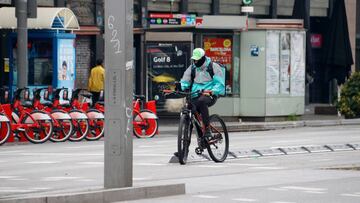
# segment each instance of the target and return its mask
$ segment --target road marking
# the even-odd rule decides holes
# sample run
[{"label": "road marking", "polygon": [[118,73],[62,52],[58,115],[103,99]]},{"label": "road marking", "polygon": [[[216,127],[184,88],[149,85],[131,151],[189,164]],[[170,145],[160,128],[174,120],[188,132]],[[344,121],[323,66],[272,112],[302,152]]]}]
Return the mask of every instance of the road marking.
[{"label": "road marking", "polygon": [[12,178],[8,180],[15,181],[26,181],[30,179],[27,178]]},{"label": "road marking", "polygon": [[273,201],[269,203],[295,203],[297,202],[293,202],[281,201]]},{"label": "road marking", "polygon": [[141,166],[164,166],[168,164],[158,163],[134,163],[134,165]]},{"label": "road marking", "polygon": [[194,195],[193,197],[202,198],[209,199],[213,199],[220,198],[218,196],[204,195]]},{"label": "road marking", "polygon": [[24,162],[27,164],[49,164],[62,163],[59,161],[33,161],[29,162]]},{"label": "road marking", "polygon": [[134,181],[141,181],[146,180],[150,180],[152,178],[148,178],[142,177],[144,178],[133,178]]},{"label": "road marking", "polygon": [[88,179],[84,178],[86,179],[78,179],[74,181],[83,182],[88,182],[97,181],[94,179]]},{"label": "road marking", "polygon": [[292,186],[284,186],[286,187],[281,187],[281,188],[293,190],[297,190],[310,191],[324,191],[329,189],[323,188],[310,188],[306,187]]},{"label": "road marking", "polygon": [[11,151],[6,151],[0,152],[0,156],[1,155],[5,154],[3,155],[7,154],[5,155],[9,154],[12,155],[16,153],[20,153],[25,151],[23,150],[13,150]]},{"label": "road marking", "polygon": [[104,162],[80,162],[77,164],[90,165],[104,165]]},{"label": "road marking", "polygon": [[280,188],[267,188],[268,190],[279,191],[288,191],[288,189]]},{"label": "road marking", "polygon": [[248,202],[255,202],[258,200],[254,199],[242,198],[236,198],[231,200],[235,201]]},{"label": "road marking", "polygon": [[258,167],[251,167],[248,169],[253,169],[268,170],[274,170],[287,169],[284,167],[274,167],[268,166],[270,167],[265,166],[261,167],[260,166]]},{"label": "road marking", "polygon": [[320,191],[303,191],[306,193],[319,194],[324,194],[328,192]]},{"label": "road marking", "polygon": [[346,194],[341,194],[341,196],[355,197],[360,197],[360,194],[355,194],[357,193],[353,194],[349,194],[345,193]]},{"label": "road marking", "polygon": [[61,177],[49,177],[43,178],[40,180],[45,181],[56,181],[67,180],[71,180],[80,179],[83,177],[73,177],[63,176]]},{"label": "road marking", "polygon": [[34,192],[34,190],[22,189],[0,189],[0,193],[17,193],[30,192]]},{"label": "road marking", "polygon": [[6,179],[17,178],[20,176],[0,176],[0,179]]},{"label": "road marking", "polygon": [[33,187],[35,188],[31,188],[29,189],[38,190],[48,190],[53,188],[43,187]]}]

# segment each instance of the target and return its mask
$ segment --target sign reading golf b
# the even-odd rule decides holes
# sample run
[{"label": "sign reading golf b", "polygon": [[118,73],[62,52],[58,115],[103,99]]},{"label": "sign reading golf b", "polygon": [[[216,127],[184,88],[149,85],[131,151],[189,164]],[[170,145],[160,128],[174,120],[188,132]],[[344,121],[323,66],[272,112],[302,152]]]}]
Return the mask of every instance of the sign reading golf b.
[{"label": "sign reading golf b", "polygon": [[249,5],[253,3],[253,0],[242,0],[243,4],[245,5]]}]

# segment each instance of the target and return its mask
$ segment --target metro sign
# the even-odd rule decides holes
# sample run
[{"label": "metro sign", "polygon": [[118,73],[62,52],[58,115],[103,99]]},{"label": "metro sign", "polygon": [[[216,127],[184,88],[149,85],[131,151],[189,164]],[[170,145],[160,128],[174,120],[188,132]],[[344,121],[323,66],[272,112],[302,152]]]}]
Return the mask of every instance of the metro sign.
[{"label": "metro sign", "polygon": [[243,4],[245,5],[249,5],[253,3],[253,0],[242,0]]}]

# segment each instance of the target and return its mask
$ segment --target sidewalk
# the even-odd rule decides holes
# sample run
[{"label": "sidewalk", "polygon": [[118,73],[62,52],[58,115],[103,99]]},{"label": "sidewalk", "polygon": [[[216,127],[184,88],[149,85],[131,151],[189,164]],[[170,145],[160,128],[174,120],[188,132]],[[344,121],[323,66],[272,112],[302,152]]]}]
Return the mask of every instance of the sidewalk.
[{"label": "sidewalk", "polygon": [[[241,121],[240,118],[238,122],[234,121],[227,121],[226,124],[229,132],[261,131],[290,128],[307,127],[319,127],[323,126],[346,125],[360,125],[360,119],[345,119],[344,117],[336,115],[331,115],[315,114],[315,106],[325,106],[322,104],[311,104],[313,105],[306,106],[304,115],[298,117],[293,121],[281,121],[251,122]],[[159,130],[160,134],[174,134],[176,135],[178,127],[178,118],[168,118],[164,119],[160,118],[159,126]]]}]

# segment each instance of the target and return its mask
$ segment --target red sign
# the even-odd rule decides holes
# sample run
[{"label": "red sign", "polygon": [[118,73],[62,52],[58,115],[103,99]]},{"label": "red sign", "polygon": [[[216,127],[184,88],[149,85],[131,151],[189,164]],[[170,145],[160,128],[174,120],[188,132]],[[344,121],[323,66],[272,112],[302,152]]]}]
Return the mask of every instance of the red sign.
[{"label": "red sign", "polygon": [[206,55],[212,59],[212,61],[221,63],[227,66],[226,74],[228,74],[225,84],[228,88],[232,86],[232,39],[230,38],[222,38],[204,37],[204,48]]},{"label": "red sign", "polygon": [[204,40],[204,48],[206,55],[216,62],[219,62],[228,66],[231,66],[232,62],[232,39],[230,38],[215,38],[205,37]]},{"label": "red sign", "polygon": [[311,34],[311,44],[312,48],[321,48],[323,44],[323,38],[322,34]]}]

